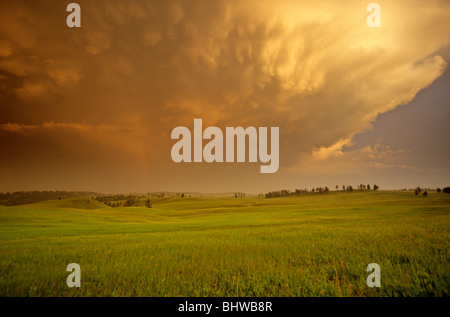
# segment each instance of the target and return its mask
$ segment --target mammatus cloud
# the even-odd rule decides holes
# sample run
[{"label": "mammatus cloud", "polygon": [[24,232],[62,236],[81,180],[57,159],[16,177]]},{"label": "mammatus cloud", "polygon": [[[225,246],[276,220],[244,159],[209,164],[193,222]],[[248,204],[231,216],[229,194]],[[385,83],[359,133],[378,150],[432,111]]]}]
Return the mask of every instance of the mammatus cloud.
[{"label": "mammatus cloud", "polygon": [[[91,135],[89,149],[107,161],[111,151],[105,149],[105,140],[110,140],[110,146],[130,152],[129,159],[138,152],[146,151],[146,155],[129,170],[131,174],[140,175],[146,167],[158,165],[162,169],[170,169],[170,131],[177,126],[192,126],[193,118],[202,118],[205,126],[280,126],[280,169],[301,174],[306,172],[302,166],[310,166],[309,172],[325,160],[338,161],[340,157],[351,155],[353,162],[367,159],[368,147],[352,153],[345,153],[355,135],[369,129],[378,116],[411,101],[419,91],[427,87],[443,73],[448,63],[438,52],[450,44],[450,4],[446,1],[410,1],[380,2],[382,10],[382,28],[367,28],[365,3],[351,0],[341,1],[145,1],[134,1],[79,1],[82,8],[82,28],[77,30],[65,27],[65,4],[54,1],[3,1],[0,5],[0,68],[2,143],[13,143],[16,134],[21,134],[24,144],[31,141],[33,132],[43,138],[51,137],[43,132],[50,129],[62,138],[53,138],[55,144],[50,151],[65,152],[68,136],[74,144],[86,142],[84,136]],[[402,166],[401,160],[392,164],[390,155],[382,155],[371,167]],[[13,159],[3,152],[3,163]],[[381,145],[374,151],[386,154]],[[235,175],[231,164],[229,178]],[[117,133],[124,130],[133,132]]]}]

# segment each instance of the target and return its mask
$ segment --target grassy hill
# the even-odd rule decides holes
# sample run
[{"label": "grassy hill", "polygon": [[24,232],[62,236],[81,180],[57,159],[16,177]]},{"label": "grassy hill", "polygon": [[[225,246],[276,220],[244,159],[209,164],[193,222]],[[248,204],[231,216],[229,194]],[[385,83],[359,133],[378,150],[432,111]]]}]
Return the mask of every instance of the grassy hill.
[{"label": "grassy hill", "polygon": [[[449,262],[450,194],[430,193],[429,197],[416,197],[412,192],[371,192],[333,193],[268,199],[256,197],[191,197],[152,198],[152,208],[140,207],[124,207],[112,208],[89,197],[55,200],[20,206],[0,207],[0,296],[448,296],[450,283]],[[68,288],[66,284],[66,265],[77,262],[81,267],[81,288]],[[370,288],[366,285],[367,265],[374,262],[381,266],[382,288]]]}]

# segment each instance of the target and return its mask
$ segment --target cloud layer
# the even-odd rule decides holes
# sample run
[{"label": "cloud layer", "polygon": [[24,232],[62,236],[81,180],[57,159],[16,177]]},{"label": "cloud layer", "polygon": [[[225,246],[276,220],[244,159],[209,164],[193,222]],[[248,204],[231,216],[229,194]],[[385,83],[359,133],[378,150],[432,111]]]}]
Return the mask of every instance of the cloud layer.
[{"label": "cloud layer", "polygon": [[[116,181],[134,185],[132,190],[158,189],[159,184],[169,187],[196,175],[212,172],[209,167],[187,168],[175,177],[170,159],[170,130],[181,125],[192,127],[194,118],[202,118],[205,126],[280,126],[280,172],[305,174],[304,166],[339,157],[357,134],[369,129],[378,116],[410,102],[418,92],[433,83],[445,70],[448,62],[439,53],[450,44],[450,4],[446,1],[379,1],[382,9],[382,28],[367,28],[365,3],[360,1],[116,1],[78,1],[82,9],[82,29],[70,29],[65,26],[65,4],[60,1],[3,1],[0,5],[0,82],[1,94],[0,117],[0,142],[5,149],[0,156],[0,171],[8,181],[15,178],[9,166],[20,168],[15,157],[24,153],[11,150],[19,144],[25,148],[39,140],[46,152],[33,145],[24,165],[37,185],[42,175],[35,170],[44,169],[52,174],[45,157],[51,152],[65,168],[89,172],[96,170],[98,179],[76,178],[76,186],[89,181],[97,190],[128,190],[120,186],[110,187],[101,179],[119,170],[128,170]],[[240,169],[227,164],[230,180],[225,179],[217,189],[222,190],[240,173]],[[96,166],[71,159],[75,148],[76,157],[94,153]],[[365,160],[369,152],[381,150],[369,147],[359,151],[366,155],[353,155],[354,161]],[[172,181],[162,180],[155,168]],[[389,159],[379,158],[379,164],[389,164]],[[72,183],[60,180],[61,187]],[[112,161],[108,169],[101,163]],[[214,185],[199,186],[195,189],[209,188]],[[256,174],[259,169],[248,167]]]}]

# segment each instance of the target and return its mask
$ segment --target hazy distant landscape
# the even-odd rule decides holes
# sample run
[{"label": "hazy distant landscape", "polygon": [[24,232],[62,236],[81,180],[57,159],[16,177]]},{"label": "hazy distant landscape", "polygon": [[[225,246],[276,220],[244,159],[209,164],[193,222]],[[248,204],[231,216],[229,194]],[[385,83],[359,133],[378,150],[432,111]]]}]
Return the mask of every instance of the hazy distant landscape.
[{"label": "hazy distant landscape", "polygon": [[[0,296],[448,296],[450,283],[449,262],[450,195],[431,190],[426,197],[410,191],[377,191],[376,190],[299,195],[269,199],[262,196],[194,197],[175,195],[143,195],[136,199],[143,202],[140,207],[110,206],[91,195],[55,199],[17,206],[0,206]],[[66,265],[77,262],[81,267],[81,288],[68,288],[66,284]],[[382,288],[368,288],[366,266],[374,262],[381,266]]]}]

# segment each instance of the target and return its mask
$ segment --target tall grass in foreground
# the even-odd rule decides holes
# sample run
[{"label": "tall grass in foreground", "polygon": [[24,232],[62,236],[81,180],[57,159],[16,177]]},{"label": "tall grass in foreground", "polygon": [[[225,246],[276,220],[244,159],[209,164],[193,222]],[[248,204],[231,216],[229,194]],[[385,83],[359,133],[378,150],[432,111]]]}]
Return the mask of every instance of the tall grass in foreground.
[{"label": "tall grass in foreground", "polygon": [[[268,199],[258,198],[203,198],[165,199],[153,204],[153,208],[110,208],[93,201],[95,209],[87,209],[85,199],[52,201],[17,207],[0,207],[0,296],[448,296],[450,282],[449,261],[450,195],[434,193],[425,198],[402,192],[362,192]],[[81,265],[81,287],[72,289],[66,286],[66,266],[73,262]],[[373,262],[380,264],[382,288],[368,288],[366,266]]]}]

